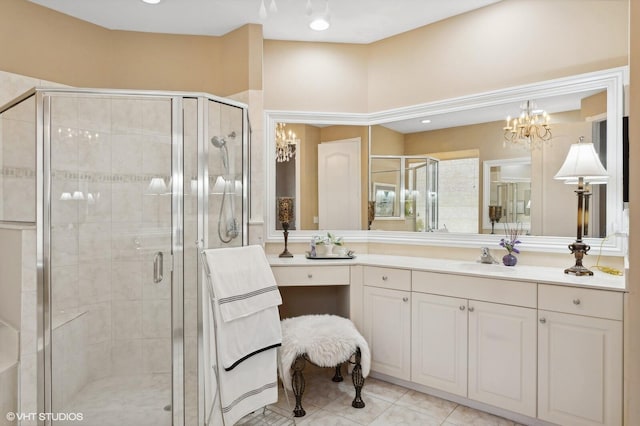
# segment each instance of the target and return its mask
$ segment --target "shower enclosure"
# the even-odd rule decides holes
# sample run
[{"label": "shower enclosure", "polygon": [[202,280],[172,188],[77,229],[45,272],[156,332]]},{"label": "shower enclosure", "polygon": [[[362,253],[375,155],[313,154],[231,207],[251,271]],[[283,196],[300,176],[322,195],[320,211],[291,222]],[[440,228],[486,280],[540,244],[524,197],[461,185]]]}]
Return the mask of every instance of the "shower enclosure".
[{"label": "shower enclosure", "polygon": [[[44,419],[36,419],[32,424],[76,424],[81,414],[84,425],[202,425],[204,393],[202,346],[202,307],[204,299],[199,250],[206,247],[239,246],[248,242],[248,118],[246,105],[200,93],[73,89],[34,89],[0,109],[0,161],[2,167],[0,221],[36,223],[37,271],[37,374],[21,383],[21,396],[33,392],[34,413],[53,413]],[[29,411],[29,398],[23,398],[22,411]]]}]

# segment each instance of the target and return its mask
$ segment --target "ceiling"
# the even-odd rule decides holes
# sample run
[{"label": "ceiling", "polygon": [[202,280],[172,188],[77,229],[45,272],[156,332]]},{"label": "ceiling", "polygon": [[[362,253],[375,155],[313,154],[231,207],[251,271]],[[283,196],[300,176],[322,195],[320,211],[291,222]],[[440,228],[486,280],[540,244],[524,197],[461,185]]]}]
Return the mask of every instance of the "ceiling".
[{"label": "ceiling", "polygon": [[[262,0],[163,0],[157,5],[146,4],[139,0],[29,0],[32,2],[98,25],[110,29],[162,33],[220,36],[248,23],[262,23],[264,39],[353,43],[369,43],[441,20],[498,2],[497,0],[328,0],[331,27],[327,31],[319,32],[311,30],[308,25],[310,18],[307,13],[307,2],[311,3],[312,16],[324,12],[327,4],[326,0],[264,0],[267,16],[264,20],[260,18],[259,11]],[[277,5],[277,12],[271,12],[270,6],[272,1]]]}]

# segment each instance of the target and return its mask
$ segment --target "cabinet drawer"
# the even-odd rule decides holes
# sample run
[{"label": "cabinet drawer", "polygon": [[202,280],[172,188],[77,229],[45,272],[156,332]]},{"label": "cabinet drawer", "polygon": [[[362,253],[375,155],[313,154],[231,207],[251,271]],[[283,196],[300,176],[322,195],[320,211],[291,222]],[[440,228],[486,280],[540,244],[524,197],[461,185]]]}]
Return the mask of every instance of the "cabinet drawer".
[{"label": "cabinet drawer", "polygon": [[454,297],[487,301],[492,302],[533,308],[537,308],[537,289],[535,283],[457,275],[418,271],[414,271],[412,278],[412,291],[419,292],[437,294]]},{"label": "cabinet drawer", "polygon": [[375,267],[366,266],[364,269],[364,284],[368,286],[372,286],[399,290],[410,291],[411,289],[411,271],[409,270],[391,268]]},{"label": "cabinet drawer", "polygon": [[278,286],[302,286],[335,285],[350,285],[350,271],[349,266],[273,266],[272,270]]},{"label": "cabinet drawer", "polygon": [[589,316],[618,320],[623,320],[623,294],[619,292],[555,285],[547,285],[539,284],[539,309]]}]

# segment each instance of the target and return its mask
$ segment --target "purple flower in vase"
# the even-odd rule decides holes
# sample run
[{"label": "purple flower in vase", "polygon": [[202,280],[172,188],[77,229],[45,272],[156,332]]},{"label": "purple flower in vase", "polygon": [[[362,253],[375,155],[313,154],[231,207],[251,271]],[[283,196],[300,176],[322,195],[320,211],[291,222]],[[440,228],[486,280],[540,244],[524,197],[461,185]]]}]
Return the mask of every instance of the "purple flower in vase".
[{"label": "purple flower in vase", "polygon": [[519,238],[523,231],[522,226],[519,222],[514,228],[508,227],[505,223],[505,238],[500,239],[499,245],[507,250],[509,254],[513,253],[520,254],[520,250],[515,246],[522,243]]}]

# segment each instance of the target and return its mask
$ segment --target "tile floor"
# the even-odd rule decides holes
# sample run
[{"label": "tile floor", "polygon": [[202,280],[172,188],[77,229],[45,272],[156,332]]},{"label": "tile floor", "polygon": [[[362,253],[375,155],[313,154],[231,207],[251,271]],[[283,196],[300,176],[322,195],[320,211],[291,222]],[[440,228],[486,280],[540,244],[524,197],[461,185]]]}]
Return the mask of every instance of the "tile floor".
[{"label": "tile floor", "polygon": [[164,409],[171,401],[171,376],[167,374],[156,374],[154,375],[139,375],[108,377],[91,382],[84,387],[66,407],[54,411],[66,413],[70,412],[83,414],[83,421],[65,421],[55,422],[56,426],[73,426],[171,426],[171,412]]},{"label": "tile floor", "polygon": [[[302,426],[358,426],[365,425],[380,426],[403,425],[429,426],[433,425],[454,426],[472,425],[476,426],[517,426],[512,421],[428,395],[372,378],[366,379],[362,395],[366,405],[363,409],[355,409],[351,407],[354,391],[350,376],[345,375],[345,382],[332,383],[333,369],[319,368],[307,363],[305,370],[306,389],[303,399],[303,406],[307,413],[304,417],[295,419],[295,424]],[[164,408],[170,401],[170,376],[166,374],[121,377],[110,377],[92,382],[80,391],[64,412],[83,413],[84,422],[56,422],[56,425],[111,426],[170,426],[172,414]],[[264,410],[260,410],[245,417],[237,424],[244,426],[286,426],[293,425],[292,409],[294,405],[294,395],[289,391],[290,405],[280,387],[280,400]]]},{"label": "tile floor", "polygon": [[[359,426],[363,425],[388,426],[392,425],[425,426],[437,425],[450,426],[472,425],[477,426],[518,426],[512,421],[445,400],[372,378],[366,379],[362,395],[366,405],[363,409],[355,409],[351,407],[354,391],[350,376],[345,376],[345,381],[337,384],[331,381],[333,370],[319,368],[307,363],[305,370],[306,387],[302,402],[303,407],[306,411],[306,416],[295,419],[295,425],[326,426]],[[272,425],[276,426],[293,424],[291,413],[294,403],[294,396],[289,392],[290,406],[287,402],[284,392],[280,392],[279,402],[269,407],[263,415],[262,410],[245,417],[238,424],[244,426]]]}]

